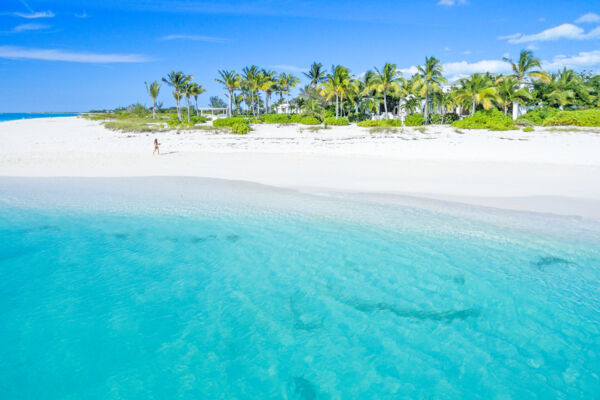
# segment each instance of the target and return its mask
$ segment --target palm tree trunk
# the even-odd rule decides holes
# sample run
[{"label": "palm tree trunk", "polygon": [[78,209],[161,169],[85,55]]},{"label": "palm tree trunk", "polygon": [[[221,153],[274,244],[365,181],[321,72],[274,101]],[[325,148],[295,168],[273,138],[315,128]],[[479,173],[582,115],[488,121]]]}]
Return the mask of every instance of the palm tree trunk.
[{"label": "palm tree trunk", "polygon": [[336,117],[337,119],[339,114],[338,113],[339,104],[338,106],[338,95],[336,92]]},{"label": "palm tree trunk", "polygon": [[507,116],[508,109],[508,105],[504,105],[504,115]]},{"label": "palm tree trunk", "polygon": [[518,104],[517,102],[513,102],[512,105],[512,119],[515,120],[518,118]]},{"label": "palm tree trunk", "polygon": [[228,113],[228,117],[231,117],[232,115],[232,105],[233,101],[232,98],[233,92],[231,88],[229,90],[229,104]]},{"label": "palm tree trunk", "polygon": [[196,114],[199,118],[199,113],[197,101],[197,97],[195,97],[195,106]]},{"label": "palm tree trunk", "polygon": [[156,117],[156,112],[155,114],[156,106],[156,98],[153,98],[153,119],[157,118]]},{"label": "palm tree trunk", "polygon": [[261,91],[257,90],[257,115],[259,119],[260,117],[260,92]]},{"label": "palm tree trunk", "polygon": [[180,102],[179,96],[179,92],[177,92],[178,94],[178,99],[176,100],[176,104],[178,119],[181,120]]},{"label": "palm tree trunk", "polygon": [[472,107],[471,114],[472,116],[475,112],[476,108],[476,102],[474,98],[472,102]]},{"label": "palm tree trunk", "polygon": [[387,101],[386,93],[385,89],[383,92],[384,94],[384,105],[385,115],[386,113],[385,119],[388,119]]},{"label": "palm tree trunk", "polygon": [[286,92],[286,101],[288,106],[287,106],[286,110],[286,114],[290,114],[289,113],[291,106],[289,100],[289,88]]},{"label": "palm tree trunk", "polygon": [[429,109],[429,95],[430,94],[426,93],[425,102],[424,115],[424,119],[426,124],[428,123]]},{"label": "palm tree trunk", "polygon": [[190,122],[190,107],[189,96],[186,96],[187,110],[187,118],[189,124]]}]

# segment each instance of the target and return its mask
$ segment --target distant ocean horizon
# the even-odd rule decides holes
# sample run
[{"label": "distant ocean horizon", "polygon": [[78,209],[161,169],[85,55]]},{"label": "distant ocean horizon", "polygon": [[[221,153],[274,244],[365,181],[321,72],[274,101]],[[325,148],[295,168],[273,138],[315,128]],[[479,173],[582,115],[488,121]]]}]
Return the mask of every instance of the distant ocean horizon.
[{"label": "distant ocean horizon", "polygon": [[0,113],[0,121],[8,121],[26,119],[40,118],[59,117],[67,117],[76,116],[80,113]]}]

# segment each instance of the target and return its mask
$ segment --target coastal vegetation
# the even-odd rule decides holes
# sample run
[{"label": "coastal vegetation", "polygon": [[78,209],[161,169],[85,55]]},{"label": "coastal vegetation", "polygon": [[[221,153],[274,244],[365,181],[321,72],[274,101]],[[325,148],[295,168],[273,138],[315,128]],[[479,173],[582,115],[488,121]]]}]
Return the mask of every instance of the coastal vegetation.
[{"label": "coastal vegetation", "polygon": [[[510,74],[475,73],[452,81],[445,77],[442,63],[436,57],[427,57],[412,76],[404,76],[395,64],[389,62],[357,76],[344,65],[334,65],[328,70],[320,63],[314,62],[303,76],[307,82],[294,97],[291,91],[300,84],[300,79],[290,73],[280,73],[254,65],[243,68],[240,74],[233,70],[219,70],[215,79],[225,90],[227,102],[216,96],[210,97],[208,113],[222,113],[226,118],[216,118],[211,122],[214,128],[225,128],[240,134],[250,132],[252,124],[290,124],[340,126],[356,123],[362,127],[393,127],[444,124],[463,129],[479,129],[502,130],[536,126],[600,126],[600,76],[565,68],[552,74],[541,69],[541,61],[528,50],[522,50],[518,59],[503,58],[512,70]],[[198,107],[198,99],[205,91],[202,85],[193,81],[194,77],[181,71],[172,71],[158,81],[144,83],[152,106],[148,109],[139,104],[129,108],[112,112],[105,125],[111,129],[149,131],[164,129],[191,129],[211,123]],[[165,110],[158,100],[163,85],[169,86],[176,106]]]}]

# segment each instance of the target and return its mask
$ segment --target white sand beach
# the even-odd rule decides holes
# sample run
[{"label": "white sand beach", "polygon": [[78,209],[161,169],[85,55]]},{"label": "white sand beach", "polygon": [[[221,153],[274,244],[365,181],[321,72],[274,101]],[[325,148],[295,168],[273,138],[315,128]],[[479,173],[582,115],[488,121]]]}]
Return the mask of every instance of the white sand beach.
[{"label": "white sand beach", "polygon": [[[506,132],[468,131],[459,132],[449,127],[431,126],[424,132],[407,127],[402,133],[372,133],[368,129],[350,126],[312,132],[301,126],[257,125],[249,135],[216,134],[204,131],[191,131],[131,134],[107,130],[98,122],[76,117],[66,117],[0,122],[0,176],[23,177],[96,177],[185,176],[239,180],[316,192],[350,192],[394,194],[433,198],[501,208],[600,218],[600,133],[596,130],[577,129],[554,131],[537,128],[535,132],[510,131]],[[161,156],[152,156],[154,137],[161,143]]]}]

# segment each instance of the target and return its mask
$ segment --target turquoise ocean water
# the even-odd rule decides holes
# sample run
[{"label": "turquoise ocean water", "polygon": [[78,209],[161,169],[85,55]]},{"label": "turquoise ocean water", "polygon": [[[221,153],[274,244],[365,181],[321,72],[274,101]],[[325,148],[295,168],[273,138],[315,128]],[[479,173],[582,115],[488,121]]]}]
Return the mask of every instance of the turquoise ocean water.
[{"label": "turquoise ocean water", "polygon": [[79,180],[37,181],[0,179],[0,399],[431,399],[516,399],[597,398],[600,391],[600,227],[596,223],[575,219],[506,212],[408,200],[321,197],[235,183],[187,180]]},{"label": "turquoise ocean water", "polygon": [[0,113],[0,122],[5,121],[17,120],[26,119],[40,118],[57,117],[67,117],[79,115],[74,113]]}]

